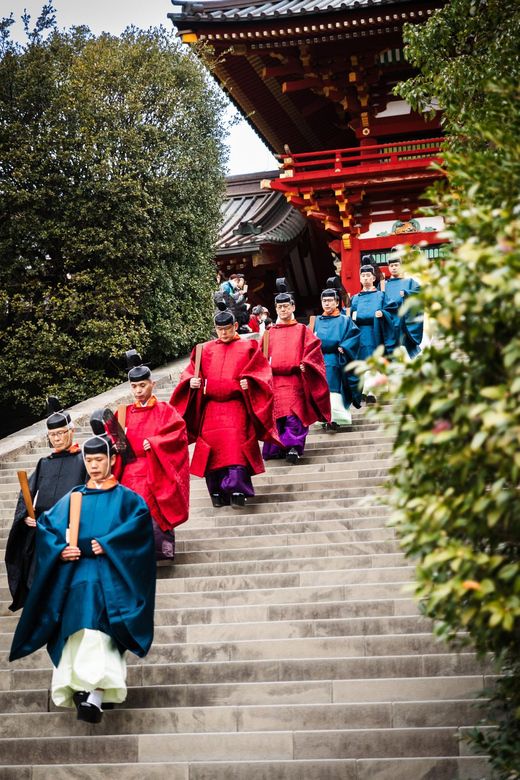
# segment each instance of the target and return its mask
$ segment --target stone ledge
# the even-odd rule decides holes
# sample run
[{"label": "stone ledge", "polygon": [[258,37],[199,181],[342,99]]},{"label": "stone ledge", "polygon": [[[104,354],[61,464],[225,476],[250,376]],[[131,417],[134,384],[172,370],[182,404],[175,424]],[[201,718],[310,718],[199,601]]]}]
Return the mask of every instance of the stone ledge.
[{"label": "stone ledge", "polygon": [[[76,425],[87,425],[93,411],[100,408],[109,407],[115,409],[120,403],[127,403],[131,401],[130,387],[128,381],[67,409]],[[46,446],[47,442],[45,419],[0,440],[0,462],[11,460],[21,453],[29,451],[36,446]],[[158,387],[166,385],[171,381],[177,382],[182,372],[189,362],[190,356],[184,356],[154,370],[153,375]]]}]

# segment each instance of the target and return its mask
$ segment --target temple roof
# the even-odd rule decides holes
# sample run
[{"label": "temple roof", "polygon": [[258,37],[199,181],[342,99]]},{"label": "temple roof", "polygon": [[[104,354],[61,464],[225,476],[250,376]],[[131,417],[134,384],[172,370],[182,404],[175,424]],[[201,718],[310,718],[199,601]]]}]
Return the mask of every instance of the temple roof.
[{"label": "temple roof", "polygon": [[264,244],[279,245],[288,244],[299,236],[306,226],[306,221],[296,209],[288,203],[283,193],[260,189],[260,180],[277,178],[278,171],[228,177],[227,182],[227,199],[223,207],[223,223],[217,243],[217,256],[239,253],[258,252]]},{"label": "temple roof", "polygon": [[269,2],[262,2],[252,3],[248,0],[240,0],[233,2],[226,0],[217,0],[213,2],[198,3],[190,1],[174,3],[175,6],[180,6],[181,10],[167,15],[177,24],[181,21],[195,20],[202,21],[233,21],[295,16],[309,14],[329,13],[335,11],[360,9],[365,8],[376,9],[381,6],[396,5],[407,0],[273,0]]}]

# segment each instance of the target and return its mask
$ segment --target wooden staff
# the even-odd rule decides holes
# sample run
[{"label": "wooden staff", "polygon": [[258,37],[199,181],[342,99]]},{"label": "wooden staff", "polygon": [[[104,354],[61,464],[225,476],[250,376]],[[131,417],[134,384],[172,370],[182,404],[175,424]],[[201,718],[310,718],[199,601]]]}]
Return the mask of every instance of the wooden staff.
[{"label": "wooden staff", "polygon": [[269,330],[265,330],[263,336],[263,341],[262,350],[265,358],[268,360],[269,344],[270,335]]},{"label": "wooden staff", "polygon": [[312,331],[310,332],[314,332],[315,322],[316,318],[314,315],[310,317],[309,324],[309,329]]},{"label": "wooden staff", "polygon": [[21,470],[16,473],[17,474],[20,486],[25,504],[27,513],[30,518],[35,519],[35,512],[30,491],[27,475],[27,471]]},{"label": "wooden staff", "polygon": [[118,405],[117,410],[118,423],[123,431],[124,432],[126,428],[126,419],[127,407],[124,403],[120,405]]},{"label": "wooden staff", "polygon": [[195,348],[195,361],[194,378],[199,378],[200,372],[201,361],[202,351],[202,343],[198,343]]},{"label": "wooden staff", "polygon": [[384,292],[385,292],[386,282],[386,278],[383,276],[381,279],[379,286],[381,291]]},{"label": "wooden staff", "polygon": [[347,317],[351,317],[351,308],[349,305],[346,309],[346,311]]},{"label": "wooden staff", "polygon": [[70,546],[74,547],[78,547],[79,528],[81,511],[82,497],[82,493],[78,492],[72,492],[70,498],[69,521],[69,537],[68,541]]}]

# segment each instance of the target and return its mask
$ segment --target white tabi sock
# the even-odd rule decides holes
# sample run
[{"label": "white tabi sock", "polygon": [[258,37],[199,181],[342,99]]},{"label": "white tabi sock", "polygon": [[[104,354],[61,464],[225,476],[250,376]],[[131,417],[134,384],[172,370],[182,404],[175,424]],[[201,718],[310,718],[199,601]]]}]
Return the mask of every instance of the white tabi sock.
[{"label": "white tabi sock", "polygon": [[103,696],[103,690],[94,690],[88,695],[87,702],[96,706],[100,709],[102,704]]}]

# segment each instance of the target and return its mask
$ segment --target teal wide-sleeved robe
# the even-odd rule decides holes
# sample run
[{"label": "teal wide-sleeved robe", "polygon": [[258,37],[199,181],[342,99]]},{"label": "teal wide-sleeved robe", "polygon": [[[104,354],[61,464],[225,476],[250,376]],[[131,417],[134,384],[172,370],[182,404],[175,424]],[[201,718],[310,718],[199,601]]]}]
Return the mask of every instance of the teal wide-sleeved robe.
[{"label": "teal wide-sleeved robe", "polygon": [[[327,381],[331,393],[341,393],[346,409],[352,404],[358,409],[361,405],[361,394],[358,375],[346,370],[346,365],[359,358],[360,333],[356,323],[344,315],[324,315],[316,316],[315,322],[314,333],[320,340],[326,369]],[[339,347],[343,348],[343,353],[339,353]]]},{"label": "teal wide-sleeved robe", "polygon": [[[415,357],[420,351],[420,347],[423,336],[423,316],[422,312],[413,312],[408,311],[404,315],[400,316],[400,339],[411,358]],[[392,277],[386,280],[385,293],[387,298],[393,301],[400,307],[409,296],[417,293],[421,287],[414,279],[409,278]]]},{"label": "teal wide-sleeved robe", "polygon": [[[150,514],[145,501],[133,491],[117,483],[109,489],[93,489],[83,485],[73,490],[83,494],[78,545],[82,554],[78,561],[64,562],[59,557],[66,545],[66,532],[69,522],[70,492],[50,510],[38,518],[36,541],[36,569],[33,583],[13,639],[10,661],[21,658],[46,645],[53,664],[58,665],[67,637],[84,628],[102,631],[110,636],[121,653],[128,650],[141,657],[145,656],[152,644],[156,572],[153,529]],[[91,545],[93,539],[98,540],[105,554],[94,555]]]},{"label": "teal wide-sleeved robe", "polygon": [[[399,344],[399,320],[397,313],[399,307],[397,303],[389,298],[383,291],[374,289],[367,291],[363,290],[351,298],[351,318],[356,314],[356,324],[360,331],[359,358],[363,360],[371,356],[378,346],[384,345],[386,354],[390,354]],[[382,311],[383,316],[379,318],[375,317],[378,310]]]}]

